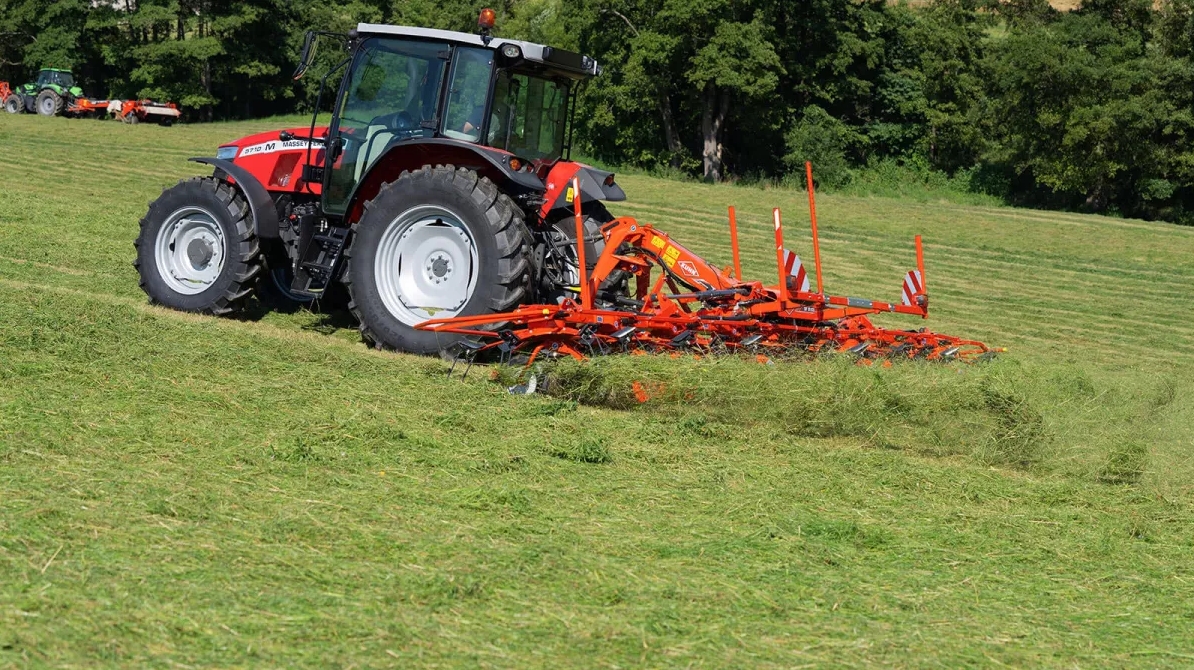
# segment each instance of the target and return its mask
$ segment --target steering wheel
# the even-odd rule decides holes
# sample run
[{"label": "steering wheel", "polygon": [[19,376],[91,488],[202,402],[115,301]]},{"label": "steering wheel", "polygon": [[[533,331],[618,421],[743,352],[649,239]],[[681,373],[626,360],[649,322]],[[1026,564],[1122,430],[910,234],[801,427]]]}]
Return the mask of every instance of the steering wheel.
[{"label": "steering wheel", "polygon": [[373,118],[369,125],[372,126],[384,126],[395,133],[418,129],[419,125],[407,111],[400,111],[398,112],[381,115]]}]

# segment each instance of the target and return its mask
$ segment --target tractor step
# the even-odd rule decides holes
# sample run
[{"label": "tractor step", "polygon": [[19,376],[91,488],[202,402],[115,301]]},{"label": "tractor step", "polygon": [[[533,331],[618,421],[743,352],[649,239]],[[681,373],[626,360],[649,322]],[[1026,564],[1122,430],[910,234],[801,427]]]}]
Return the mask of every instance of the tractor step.
[{"label": "tractor step", "polygon": [[313,233],[302,247],[301,259],[294,274],[291,290],[296,294],[314,297],[321,296],[333,278],[347,241],[349,228],[329,227],[322,231]]}]

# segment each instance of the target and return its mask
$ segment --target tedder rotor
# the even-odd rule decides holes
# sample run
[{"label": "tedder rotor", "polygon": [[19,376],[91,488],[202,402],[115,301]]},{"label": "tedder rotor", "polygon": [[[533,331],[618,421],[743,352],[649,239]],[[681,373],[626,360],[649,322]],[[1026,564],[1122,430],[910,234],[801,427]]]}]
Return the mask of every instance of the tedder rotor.
[{"label": "tedder rotor", "polygon": [[[785,246],[780,209],[772,210],[779,280],[775,286],[742,279],[735,210],[728,209],[734,268],[719,269],[656,228],[629,217],[617,218],[600,228],[604,251],[590,264],[583,245],[576,249],[583,272],[574,298],[564,298],[556,304],[527,305],[507,313],[428,320],[417,328],[433,332],[461,335],[471,338],[460,343],[458,356],[470,362],[485,352],[496,352],[504,362],[524,352],[528,366],[542,355],[578,358],[608,353],[752,353],[763,357],[786,352],[845,352],[868,362],[875,359],[976,360],[990,357],[995,351],[980,342],[921,330],[898,330],[877,327],[867,316],[892,312],[928,318],[928,299],[921,237],[915,236],[916,268],[905,275],[899,303],[830,295],[824,291],[811,164],[806,164],[817,291],[811,291],[809,278],[798,255]],[[584,218],[579,198],[574,200],[577,235],[581,237]],[[608,288],[624,284],[631,277],[635,287],[624,295]]]}]

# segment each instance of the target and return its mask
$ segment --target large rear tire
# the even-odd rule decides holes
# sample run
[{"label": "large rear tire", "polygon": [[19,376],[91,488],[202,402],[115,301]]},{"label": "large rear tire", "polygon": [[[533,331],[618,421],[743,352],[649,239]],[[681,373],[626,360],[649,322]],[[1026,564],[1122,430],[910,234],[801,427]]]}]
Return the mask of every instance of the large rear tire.
[{"label": "large rear tire", "polygon": [[[537,259],[542,258],[542,262],[536,264],[539,274],[537,282],[539,296],[545,303],[555,303],[565,298],[579,300],[579,261],[577,253],[575,217],[571,214],[561,213],[549,223],[544,239],[545,245]],[[605,247],[605,241],[600,229],[614,218],[600,201],[584,205],[584,227],[587,276],[591,276],[594,268]]]},{"label": "large rear tire", "polygon": [[135,243],[137,258],[134,264],[141,277],[140,285],[153,303],[184,311],[224,315],[239,309],[252,290],[262,266],[259,245],[253,228],[249,206],[238,190],[223,181],[209,177],[186,180],[166,190],[150,206],[148,213],[141,221],[141,232]]},{"label": "large rear tire", "polygon": [[414,326],[429,319],[510,311],[530,297],[532,244],[521,210],[490,181],[470,170],[451,166],[424,167],[416,172],[405,172],[394,182],[384,185],[376,197],[365,205],[365,213],[354,227],[354,237],[346,253],[349,263],[342,279],[352,297],[348,307],[359,322],[363,340],[376,347],[432,355],[460,341],[461,337],[416,330]]},{"label": "large rear tire", "polygon": [[7,113],[12,114],[18,114],[24,112],[24,103],[20,96],[14,93],[8,96],[4,103],[4,108]]},{"label": "large rear tire", "polygon": [[61,96],[52,90],[46,89],[39,93],[36,99],[36,109],[39,114],[45,116],[58,116],[62,111],[64,106],[64,102]]}]

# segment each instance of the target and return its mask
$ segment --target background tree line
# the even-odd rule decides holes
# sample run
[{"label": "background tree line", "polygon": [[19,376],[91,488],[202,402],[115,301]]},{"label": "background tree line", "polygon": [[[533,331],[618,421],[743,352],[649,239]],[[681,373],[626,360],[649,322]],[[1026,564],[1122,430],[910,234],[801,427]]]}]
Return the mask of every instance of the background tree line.
[{"label": "background tree line", "polygon": [[[604,63],[605,73],[585,88],[577,136],[586,154],[609,164],[652,168],[709,179],[783,179],[811,159],[825,187],[841,187],[878,169],[907,175],[943,174],[962,188],[989,193],[1017,203],[1194,222],[1194,0],[1083,0],[1075,11],[1056,12],[1046,0],[935,0],[912,3],[864,0],[495,0],[499,33],[580,50]],[[0,0],[0,79],[23,82],[43,66],[71,67],[87,92],[98,97],[171,99],[181,104],[190,120],[241,118],[310,110],[319,76],[289,81],[304,29],[345,31],[360,21],[399,23],[472,31],[481,2],[460,0]],[[320,56],[325,68],[339,57],[326,49]]]}]

